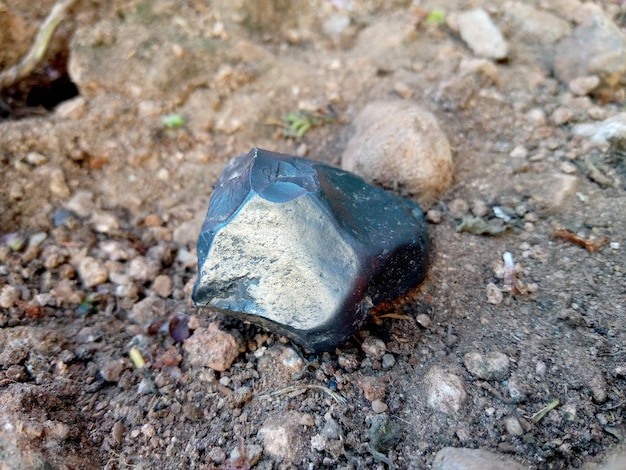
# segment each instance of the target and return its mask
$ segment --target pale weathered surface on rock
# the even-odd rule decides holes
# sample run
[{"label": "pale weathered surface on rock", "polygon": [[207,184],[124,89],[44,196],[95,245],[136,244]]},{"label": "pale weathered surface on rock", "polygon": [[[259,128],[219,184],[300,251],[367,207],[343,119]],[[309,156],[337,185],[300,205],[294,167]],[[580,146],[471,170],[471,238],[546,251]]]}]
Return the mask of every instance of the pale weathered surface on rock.
[{"label": "pale weathered surface on rock", "polygon": [[215,186],[209,209],[198,240],[199,273],[192,295],[195,305],[211,307],[286,335],[303,346],[314,351],[328,350],[340,345],[360,328],[367,318],[370,306],[396,298],[423,280],[426,267],[427,233],[422,211],[416,203],[368,184],[356,175],[322,163],[253,148],[249,154],[234,159],[227,167]]}]

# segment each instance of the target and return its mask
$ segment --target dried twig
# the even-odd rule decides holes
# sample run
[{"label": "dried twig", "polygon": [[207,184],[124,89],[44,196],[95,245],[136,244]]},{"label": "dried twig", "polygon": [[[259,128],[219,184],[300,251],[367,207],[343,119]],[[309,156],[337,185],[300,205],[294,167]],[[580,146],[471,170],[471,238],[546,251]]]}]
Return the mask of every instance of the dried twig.
[{"label": "dried twig", "polygon": [[267,394],[261,395],[257,398],[262,399],[266,399],[302,390],[318,390],[323,392],[327,394],[332,398],[339,404],[344,404],[348,401],[343,397],[334,392],[328,388],[323,386],[312,384],[307,384],[305,385],[297,385],[289,386]]},{"label": "dried twig", "polygon": [[560,404],[560,400],[559,399],[555,399],[546,406],[536,413],[530,417],[532,424],[537,424],[547,413],[555,408]]},{"label": "dried twig", "polygon": [[0,73],[0,90],[12,85],[32,72],[44,56],[48,47],[51,38],[55,30],[69,9],[77,0],[60,0],[53,8],[41,26],[38,32],[32,47],[20,63]]},{"label": "dried twig", "polygon": [[609,237],[601,237],[597,239],[592,240],[586,239],[579,237],[569,230],[564,228],[553,228],[553,237],[558,238],[568,241],[585,248],[588,252],[593,253],[595,252],[609,241]]}]

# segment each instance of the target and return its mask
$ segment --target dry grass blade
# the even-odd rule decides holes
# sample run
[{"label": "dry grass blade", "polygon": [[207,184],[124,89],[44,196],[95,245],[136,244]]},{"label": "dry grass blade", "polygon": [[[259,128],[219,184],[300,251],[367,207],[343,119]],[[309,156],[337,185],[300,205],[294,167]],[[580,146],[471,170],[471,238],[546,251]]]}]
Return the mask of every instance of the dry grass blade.
[{"label": "dry grass blade", "polygon": [[536,424],[550,411],[555,408],[560,404],[560,400],[559,399],[555,399],[546,406],[532,416],[531,419],[532,424]]},{"label": "dry grass blade", "polygon": [[57,27],[60,23],[68,10],[78,0],[63,0],[54,5],[38,32],[33,45],[27,54],[20,63],[0,73],[0,90],[10,86],[31,73],[44,56],[52,36]]},{"label": "dry grass blade", "polygon": [[307,385],[295,385],[286,387],[275,391],[268,394],[261,395],[257,398],[266,399],[290,393],[301,390],[318,390],[323,392],[327,394],[332,398],[339,404],[344,404],[348,401],[343,397],[334,392],[328,388],[320,385],[309,384]]},{"label": "dry grass blade", "polygon": [[609,237],[601,237],[597,239],[592,240],[586,239],[579,237],[569,230],[562,228],[553,228],[553,237],[558,238],[568,241],[585,248],[588,252],[593,253],[595,252],[609,241]]}]

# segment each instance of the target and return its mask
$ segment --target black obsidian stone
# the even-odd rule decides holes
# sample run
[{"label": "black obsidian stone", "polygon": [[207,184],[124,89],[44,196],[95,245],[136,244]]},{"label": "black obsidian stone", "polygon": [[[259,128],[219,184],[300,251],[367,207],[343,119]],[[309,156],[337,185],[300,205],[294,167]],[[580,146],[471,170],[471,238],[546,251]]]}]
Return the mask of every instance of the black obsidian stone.
[{"label": "black obsidian stone", "polygon": [[427,257],[427,230],[422,211],[415,202],[370,185],[354,174],[319,162],[254,148],[250,152],[231,161],[215,185],[209,207],[197,244],[199,274],[191,296],[196,306],[214,308],[284,335],[311,351],[319,352],[335,348],[359,330],[367,318],[372,306],[398,297],[421,282],[425,276]]}]

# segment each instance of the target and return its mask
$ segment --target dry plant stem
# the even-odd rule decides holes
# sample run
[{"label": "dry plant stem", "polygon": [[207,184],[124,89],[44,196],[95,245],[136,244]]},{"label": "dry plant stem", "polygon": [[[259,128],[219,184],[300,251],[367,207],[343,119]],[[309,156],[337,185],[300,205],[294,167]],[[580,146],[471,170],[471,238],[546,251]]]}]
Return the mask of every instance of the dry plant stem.
[{"label": "dry plant stem", "polygon": [[56,3],[40,28],[38,32],[33,45],[27,54],[20,63],[0,73],[0,89],[6,88],[14,84],[31,73],[44,56],[48,47],[51,38],[55,30],[68,10],[78,0],[62,0]]}]

